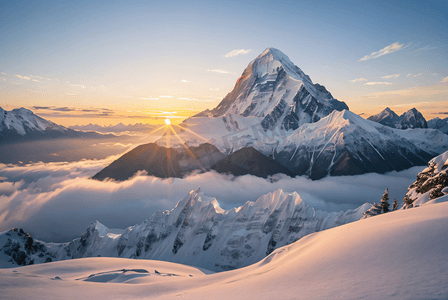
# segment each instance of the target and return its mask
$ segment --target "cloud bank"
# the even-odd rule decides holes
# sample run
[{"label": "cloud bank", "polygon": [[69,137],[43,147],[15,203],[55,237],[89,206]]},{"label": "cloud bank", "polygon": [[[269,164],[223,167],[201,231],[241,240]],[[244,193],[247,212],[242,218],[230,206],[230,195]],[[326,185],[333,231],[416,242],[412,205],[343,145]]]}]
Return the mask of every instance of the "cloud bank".
[{"label": "cloud bank", "polygon": [[201,174],[194,174],[182,179],[161,179],[150,176],[138,175],[125,182],[97,181],[88,179],[111,162],[113,158],[103,160],[89,160],[72,163],[40,163],[22,166],[14,166],[0,165],[0,232],[15,227],[22,227],[34,237],[45,241],[64,242],[80,236],[91,222],[98,220],[110,228],[122,228],[139,223],[147,219],[158,210],[170,210],[190,191],[200,186],[206,195],[216,197],[222,207],[228,209],[242,205],[247,201],[255,201],[259,196],[281,188],[286,192],[297,191],[308,204],[320,209],[331,211],[338,211],[354,208],[366,202],[379,202],[386,187],[389,187],[391,202],[395,198],[401,200],[405,194],[409,185],[415,181],[415,175],[424,168],[417,167],[404,171],[385,174],[368,174],[356,176],[328,177],[318,181],[312,181],[304,177],[291,178],[286,176],[280,176],[274,180],[268,180],[249,175],[237,177],[210,172]]}]

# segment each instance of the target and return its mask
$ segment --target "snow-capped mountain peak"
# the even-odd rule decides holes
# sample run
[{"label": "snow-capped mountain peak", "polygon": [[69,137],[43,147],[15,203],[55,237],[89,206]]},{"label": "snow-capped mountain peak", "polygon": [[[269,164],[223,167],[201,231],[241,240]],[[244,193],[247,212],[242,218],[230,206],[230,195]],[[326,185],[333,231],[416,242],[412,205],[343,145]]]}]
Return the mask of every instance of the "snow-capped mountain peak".
[{"label": "snow-capped mountain peak", "polygon": [[400,117],[393,111],[388,107],[381,112],[375,115],[369,117],[368,119],[389,127],[401,129],[414,128],[428,128],[428,124],[423,116],[417,109],[413,108],[404,113]]},{"label": "snow-capped mountain peak", "polygon": [[313,84],[311,80],[300,68],[293,64],[287,56],[279,50],[274,48],[268,48],[250,63],[236,83],[234,88],[221,102],[215,109],[201,113],[196,116],[209,116],[218,117],[230,113],[236,114],[247,117],[249,116],[262,117],[262,125],[265,130],[271,130],[277,127],[286,130],[293,130],[305,123],[314,123],[335,110],[349,109],[344,102],[337,101],[322,85]]}]

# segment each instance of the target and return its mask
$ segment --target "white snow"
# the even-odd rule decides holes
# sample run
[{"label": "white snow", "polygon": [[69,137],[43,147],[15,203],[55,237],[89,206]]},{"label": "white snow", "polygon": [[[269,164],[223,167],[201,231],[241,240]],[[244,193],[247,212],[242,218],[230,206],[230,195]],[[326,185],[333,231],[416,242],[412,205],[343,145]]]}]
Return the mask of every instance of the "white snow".
[{"label": "white snow", "polygon": [[309,235],[294,243],[276,250],[268,257],[257,263],[242,269],[214,274],[203,270],[171,263],[147,260],[133,260],[118,258],[87,258],[8,269],[0,269],[1,298],[7,299],[173,299],[219,300],[224,299],[444,299],[448,298],[448,236],[445,231],[448,220],[448,203],[440,203],[411,209],[392,212]]}]

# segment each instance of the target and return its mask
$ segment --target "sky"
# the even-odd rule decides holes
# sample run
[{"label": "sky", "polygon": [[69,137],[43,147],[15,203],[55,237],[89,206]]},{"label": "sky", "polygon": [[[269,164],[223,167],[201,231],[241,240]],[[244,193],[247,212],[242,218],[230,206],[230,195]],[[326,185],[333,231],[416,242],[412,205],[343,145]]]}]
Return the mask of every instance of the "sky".
[{"label": "sky", "polygon": [[232,88],[246,66],[267,47],[274,47],[282,51],[316,83],[324,85],[336,99],[346,102],[353,112],[367,116],[379,112],[388,106],[399,114],[413,107],[419,109],[427,120],[437,117],[448,117],[448,5],[446,1],[313,1],[78,1],[0,1],[0,107],[7,110],[26,106],[42,117],[66,126],[93,123],[104,125],[123,123],[162,123],[167,115],[174,124],[202,110],[214,108]]}]

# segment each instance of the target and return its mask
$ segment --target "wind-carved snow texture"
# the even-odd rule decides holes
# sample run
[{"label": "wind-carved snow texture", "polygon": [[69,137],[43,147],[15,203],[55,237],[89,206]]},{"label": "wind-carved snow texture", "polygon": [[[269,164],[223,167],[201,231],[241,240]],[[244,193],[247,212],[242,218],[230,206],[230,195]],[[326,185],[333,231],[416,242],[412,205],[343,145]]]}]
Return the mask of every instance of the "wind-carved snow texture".
[{"label": "wind-carved snow texture", "polygon": [[[354,210],[339,213],[318,211],[306,204],[297,193],[287,194],[280,190],[262,196],[255,202],[247,202],[241,207],[223,211],[215,198],[210,198],[198,190],[191,192],[170,211],[159,211],[141,224],[129,227],[124,230],[110,230],[97,221],[89,226],[81,237],[69,243],[58,244],[33,241],[26,241],[26,234],[17,230],[0,233],[0,256],[2,260],[21,265],[74,258],[102,256],[161,260],[191,265],[217,271],[229,270],[243,267],[259,261],[275,249],[292,243],[306,235],[359,220],[371,206],[367,203]],[[34,245],[26,249],[25,244]]]},{"label": "wind-carved snow texture", "polygon": [[428,167],[418,174],[415,182],[409,186],[408,191],[405,197],[407,200],[404,207],[408,207],[419,206],[428,203],[428,202],[433,203],[448,201],[448,151],[445,152],[429,161]]},{"label": "wind-carved snow texture", "polygon": [[429,127],[426,120],[423,116],[417,109],[413,108],[399,116],[393,111],[388,107],[381,112],[368,118],[368,119],[379,123],[386,126],[399,129],[418,128],[427,128]]},{"label": "wind-carved snow texture", "polygon": [[430,129],[415,129],[403,130],[393,129],[372,121],[366,120],[349,111],[335,111],[316,123],[303,125],[286,138],[285,142],[280,144],[275,150],[274,158],[295,174],[308,176],[312,179],[319,179],[327,175],[350,175],[371,172],[383,173],[394,170],[402,170],[417,165],[423,165],[435,155],[447,150],[448,144],[448,137],[439,131]]},{"label": "wind-carved snow texture", "polygon": [[312,83],[311,79],[299,68],[293,64],[285,54],[275,48],[268,48],[248,65],[232,91],[227,95],[215,109],[201,113],[197,116],[205,116],[218,117],[230,113],[247,117],[252,116],[263,118],[261,124],[264,130],[271,130],[277,127],[283,130],[294,130],[303,124],[315,122],[326,116],[334,110],[348,109],[346,104],[337,100],[321,85]]}]

